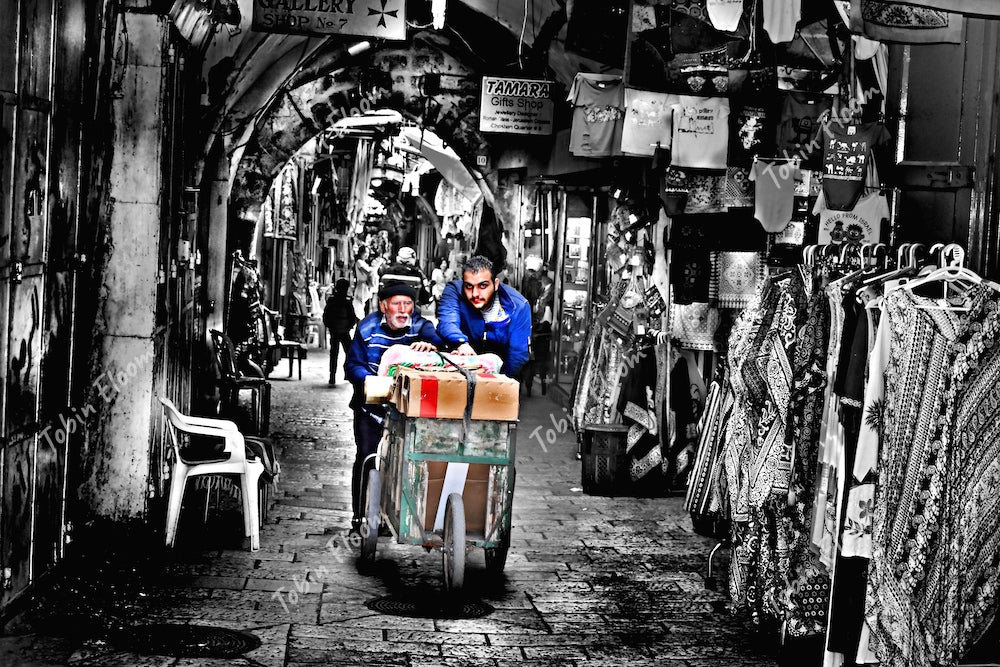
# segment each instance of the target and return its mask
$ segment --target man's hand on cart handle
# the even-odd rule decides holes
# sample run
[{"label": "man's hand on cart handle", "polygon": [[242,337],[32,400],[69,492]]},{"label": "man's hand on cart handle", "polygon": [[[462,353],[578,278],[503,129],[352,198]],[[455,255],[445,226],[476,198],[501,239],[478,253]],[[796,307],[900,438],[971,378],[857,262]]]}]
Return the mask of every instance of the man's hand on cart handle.
[{"label": "man's hand on cart handle", "polygon": [[477,353],[475,351],[469,343],[463,343],[455,349],[455,354],[463,356],[471,355],[475,355]]},{"label": "man's hand on cart handle", "polygon": [[423,341],[417,341],[410,345],[411,349],[420,352],[425,352],[434,351],[437,349],[436,346],[429,342]]}]

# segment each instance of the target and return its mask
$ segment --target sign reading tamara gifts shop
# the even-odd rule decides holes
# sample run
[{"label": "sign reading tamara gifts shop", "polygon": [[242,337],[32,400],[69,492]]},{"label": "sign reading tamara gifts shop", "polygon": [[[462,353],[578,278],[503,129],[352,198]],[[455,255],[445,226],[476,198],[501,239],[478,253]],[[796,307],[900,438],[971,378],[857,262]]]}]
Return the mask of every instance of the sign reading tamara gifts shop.
[{"label": "sign reading tamara gifts shop", "polygon": [[550,135],[553,131],[554,102],[551,97],[552,85],[551,81],[493,77],[485,76],[482,83],[479,128],[481,132],[491,132],[511,134]]},{"label": "sign reading tamara gifts shop", "polygon": [[253,0],[252,29],[259,32],[322,35],[337,34],[373,37],[390,40],[404,40],[406,36],[405,0]]}]

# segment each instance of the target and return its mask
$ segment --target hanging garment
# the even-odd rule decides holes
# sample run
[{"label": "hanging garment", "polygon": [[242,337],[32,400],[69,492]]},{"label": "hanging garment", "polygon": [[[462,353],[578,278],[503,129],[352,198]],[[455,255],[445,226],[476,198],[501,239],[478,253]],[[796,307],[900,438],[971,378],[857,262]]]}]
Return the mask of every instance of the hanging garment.
[{"label": "hanging garment", "polygon": [[853,209],[863,193],[864,185],[872,156],[871,150],[891,138],[885,126],[879,123],[870,123],[862,125],[845,125],[838,123],[828,123],[823,136],[823,160],[824,164],[823,187],[824,199],[827,209],[845,211]]},{"label": "hanging garment", "polygon": [[711,169],[725,169],[728,150],[728,136],[729,100],[724,98],[682,96],[675,108],[673,122],[673,138],[672,165],[676,167]]},{"label": "hanging garment", "polygon": [[725,501],[725,492],[720,483],[722,478],[721,467],[722,460],[721,451],[723,447],[726,424],[733,406],[733,395],[728,382],[724,375],[721,382],[713,382],[709,389],[705,408],[699,423],[700,436],[695,463],[691,475],[685,502],[685,507],[696,520],[728,516],[728,507]]},{"label": "hanging garment", "polygon": [[715,213],[725,211],[726,174],[697,174],[691,173],[687,177],[688,193],[684,213]]},{"label": "hanging garment", "polygon": [[822,165],[822,121],[829,113],[833,105],[833,98],[824,95],[818,96],[795,92],[787,92],[783,100],[778,128],[777,150],[780,155],[787,158],[798,157],[801,161],[802,167],[808,169],[820,169]]},{"label": "hanging garment", "polygon": [[750,172],[750,179],[755,182],[754,216],[768,233],[776,233],[782,231],[792,219],[793,211],[795,182],[796,178],[801,176],[797,164],[790,162],[769,162],[765,160],[758,160],[753,165]]},{"label": "hanging garment", "polygon": [[670,280],[673,290],[673,302],[677,304],[689,304],[693,302],[708,302],[712,272],[712,260],[710,251],[705,249],[677,248],[672,253],[669,270]]},{"label": "hanging garment", "polygon": [[850,26],[851,31],[879,41],[906,43],[961,43],[963,34],[964,22],[962,15],[901,2],[891,2],[883,0],[851,0]]},{"label": "hanging garment", "polygon": [[600,74],[578,73],[575,78],[569,93],[568,100],[574,108],[570,142],[570,150],[574,155],[586,157],[603,157],[620,153],[624,114],[624,87],[621,76]]},{"label": "hanging garment", "polygon": [[880,241],[882,221],[889,218],[889,208],[885,196],[878,192],[873,192],[867,196],[860,198],[850,212],[827,209],[824,194],[820,193],[812,212],[820,216],[818,239],[819,244],[838,244],[846,242],[863,242],[876,243]]},{"label": "hanging garment", "polygon": [[[641,494],[662,492],[668,488],[668,482],[662,475],[663,452],[660,445],[659,426],[656,416],[656,385],[657,365],[653,363],[640,363],[623,372],[620,382],[622,386],[617,409],[622,418],[622,423],[629,426],[626,438],[626,450],[633,492]],[[627,354],[638,355],[639,350],[633,349]]]},{"label": "hanging garment", "polygon": [[707,11],[708,17],[712,24],[717,30],[725,32],[733,32],[738,26],[743,13],[743,0],[707,0]]},{"label": "hanging garment", "polygon": [[[867,502],[871,512],[858,512],[849,504],[847,525],[871,526],[871,555],[866,602],[868,624],[885,666],[928,665],[929,638],[920,620],[918,590],[924,586],[940,526],[943,456],[940,430],[944,396],[954,355],[950,352],[971,319],[956,311],[920,308],[936,303],[902,288],[883,297],[882,318],[872,359],[869,374],[869,385],[865,401],[865,421],[861,431],[855,468],[855,481],[864,481],[870,471],[877,471],[876,491]],[[879,397],[879,374],[883,391]],[[845,555],[848,543],[845,530]]]},{"label": "hanging garment", "polygon": [[720,306],[726,308],[743,308],[748,304],[760,285],[763,277],[763,263],[759,252],[736,252],[724,251],[716,253],[714,258],[711,295],[717,299]]},{"label": "hanging garment", "polygon": [[720,315],[718,310],[712,307],[709,303],[697,302],[682,304],[675,302],[671,319],[672,325],[671,333],[673,338],[677,339],[682,348],[706,351],[713,351],[717,349],[716,332],[720,323]]},{"label": "hanging garment", "polygon": [[1000,350],[995,342],[1000,334],[1000,320],[997,316],[997,293],[984,290],[972,299],[964,333],[958,338],[949,386],[945,396],[941,447],[944,452],[942,470],[944,480],[940,543],[942,547],[932,552],[934,562],[925,569],[930,573],[924,588],[930,598],[923,598],[918,608],[922,621],[934,636],[931,659],[941,664],[958,664],[994,621],[1000,607],[1000,491]]},{"label": "hanging garment", "polygon": [[762,6],[763,16],[763,27],[774,44],[789,42],[795,37],[795,29],[801,17],[801,0],[763,0]]},{"label": "hanging garment", "polygon": [[653,155],[657,147],[670,148],[672,133],[672,108],[679,101],[675,95],[626,88],[624,93],[625,105],[625,113],[621,149],[624,154],[649,156]]},{"label": "hanging garment", "polygon": [[750,178],[750,169],[739,167],[729,167],[726,172],[725,191],[722,205],[727,208],[750,207],[754,205],[754,186]]},{"label": "hanging garment", "polygon": [[774,150],[773,141],[775,130],[770,121],[768,110],[764,105],[747,102],[741,103],[731,101],[731,135],[729,141],[729,158],[728,162],[730,166],[751,166],[754,157],[761,155],[768,155]]}]

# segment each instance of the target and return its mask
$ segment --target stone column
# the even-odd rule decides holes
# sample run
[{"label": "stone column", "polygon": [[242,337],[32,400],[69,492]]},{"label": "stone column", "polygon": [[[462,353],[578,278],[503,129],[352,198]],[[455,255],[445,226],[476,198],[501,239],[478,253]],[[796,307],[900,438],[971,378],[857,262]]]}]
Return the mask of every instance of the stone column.
[{"label": "stone column", "polygon": [[151,419],[155,399],[153,382],[155,318],[162,180],[162,107],[164,99],[163,63],[166,38],[166,19],[153,15],[125,13],[123,19],[127,30],[127,62],[114,64],[122,70],[120,90],[111,92],[114,96],[114,149],[110,179],[111,213],[105,222],[107,235],[101,284],[90,287],[99,293],[92,374],[91,405],[95,410],[82,452],[83,476],[78,495],[87,516],[118,521],[144,517],[149,486]]}]

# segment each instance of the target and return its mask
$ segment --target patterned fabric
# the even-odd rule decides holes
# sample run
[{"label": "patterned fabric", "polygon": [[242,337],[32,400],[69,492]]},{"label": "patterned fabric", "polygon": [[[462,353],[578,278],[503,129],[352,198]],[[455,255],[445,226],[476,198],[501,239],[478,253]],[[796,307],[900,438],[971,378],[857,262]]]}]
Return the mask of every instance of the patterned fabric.
[{"label": "patterned fabric", "polygon": [[[734,408],[726,428],[723,460],[732,515],[733,562],[730,579],[730,591],[735,609],[746,609],[757,623],[768,617],[789,621],[788,627],[802,634],[811,633],[817,611],[815,591],[821,572],[810,565],[799,545],[807,545],[808,535],[793,524],[780,524],[787,507],[792,467],[791,407],[792,371],[796,340],[806,308],[804,285],[797,273],[789,273],[767,280],[737,323],[730,338],[729,374],[734,395]],[[798,525],[805,526],[804,508]]]},{"label": "patterned fabric", "polygon": [[942,446],[943,404],[955,342],[968,324],[959,311],[920,308],[926,300],[902,288],[884,296],[881,332],[888,334],[888,361],[884,372],[885,396],[883,407],[866,402],[866,421],[881,413],[876,430],[878,453],[878,482],[872,504],[872,551],[866,600],[866,612],[876,649],[885,666],[929,665],[933,640],[921,620],[922,600],[940,528],[943,486],[942,467],[945,463]]},{"label": "patterned fabric", "polygon": [[672,252],[670,263],[670,278],[673,289],[674,303],[679,304],[689,304],[693,302],[706,302],[709,297],[712,273],[711,252],[704,250],[678,248]]},{"label": "patterned fabric", "polygon": [[785,589],[784,610],[787,634],[799,637],[825,633],[831,582],[829,571],[811,547],[811,532],[819,449],[819,439],[827,380],[826,366],[830,328],[830,307],[825,294],[820,291],[812,296],[805,308],[806,319],[797,344],[793,370],[795,381],[790,404],[792,429],[789,436],[794,448],[788,508],[780,515],[779,526],[790,552],[790,571]]},{"label": "patterned fabric", "polygon": [[723,489],[719,483],[720,477],[721,451],[726,423],[733,406],[732,394],[725,379],[721,382],[713,382],[709,389],[705,409],[699,422],[699,437],[697,453],[686,497],[685,508],[697,518],[722,515],[727,506],[724,500]]},{"label": "patterned fabric", "polygon": [[755,252],[734,252],[726,251],[716,253],[714,259],[711,296],[718,300],[720,307],[733,308],[741,308],[746,307],[762,282],[763,266],[760,254]]},{"label": "patterned fabric", "polygon": [[725,192],[722,203],[726,207],[752,207],[754,203],[754,188],[749,176],[749,170],[738,167],[729,167],[726,174],[725,185]]},{"label": "patterned fabric", "polygon": [[989,627],[1000,610],[1000,439],[1000,347],[996,344],[1000,331],[997,301],[984,291],[973,304],[967,319],[968,325],[954,347],[953,372],[945,398],[945,428],[942,433],[942,448],[945,453],[945,465],[939,470],[944,478],[944,498],[946,506],[942,519],[942,547],[936,550],[925,590],[934,598],[919,607],[926,626],[934,628],[937,643],[931,657],[943,664],[957,663]]},{"label": "patterned fabric", "polygon": [[684,305],[674,303],[672,307],[673,311],[672,322],[672,336],[678,340],[682,348],[707,351],[714,351],[717,347],[715,336],[720,322],[720,314],[718,310],[703,302],[694,302]]},{"label": "patterned fabric", "polygon": [[852,31],[874,40],[907,43],[935,43],[939,42],[960,43],[963,32],[963,17],[959,14],[901,3],[882,0],[851,0],[850,27]]},{"label": "patterned fabric", "polygon": [[687,179],[688,189],[688,197],[684,213],[711,213],[725,211],[726,183],[726,174],[719,175],[711,174],[689,174]]}]

